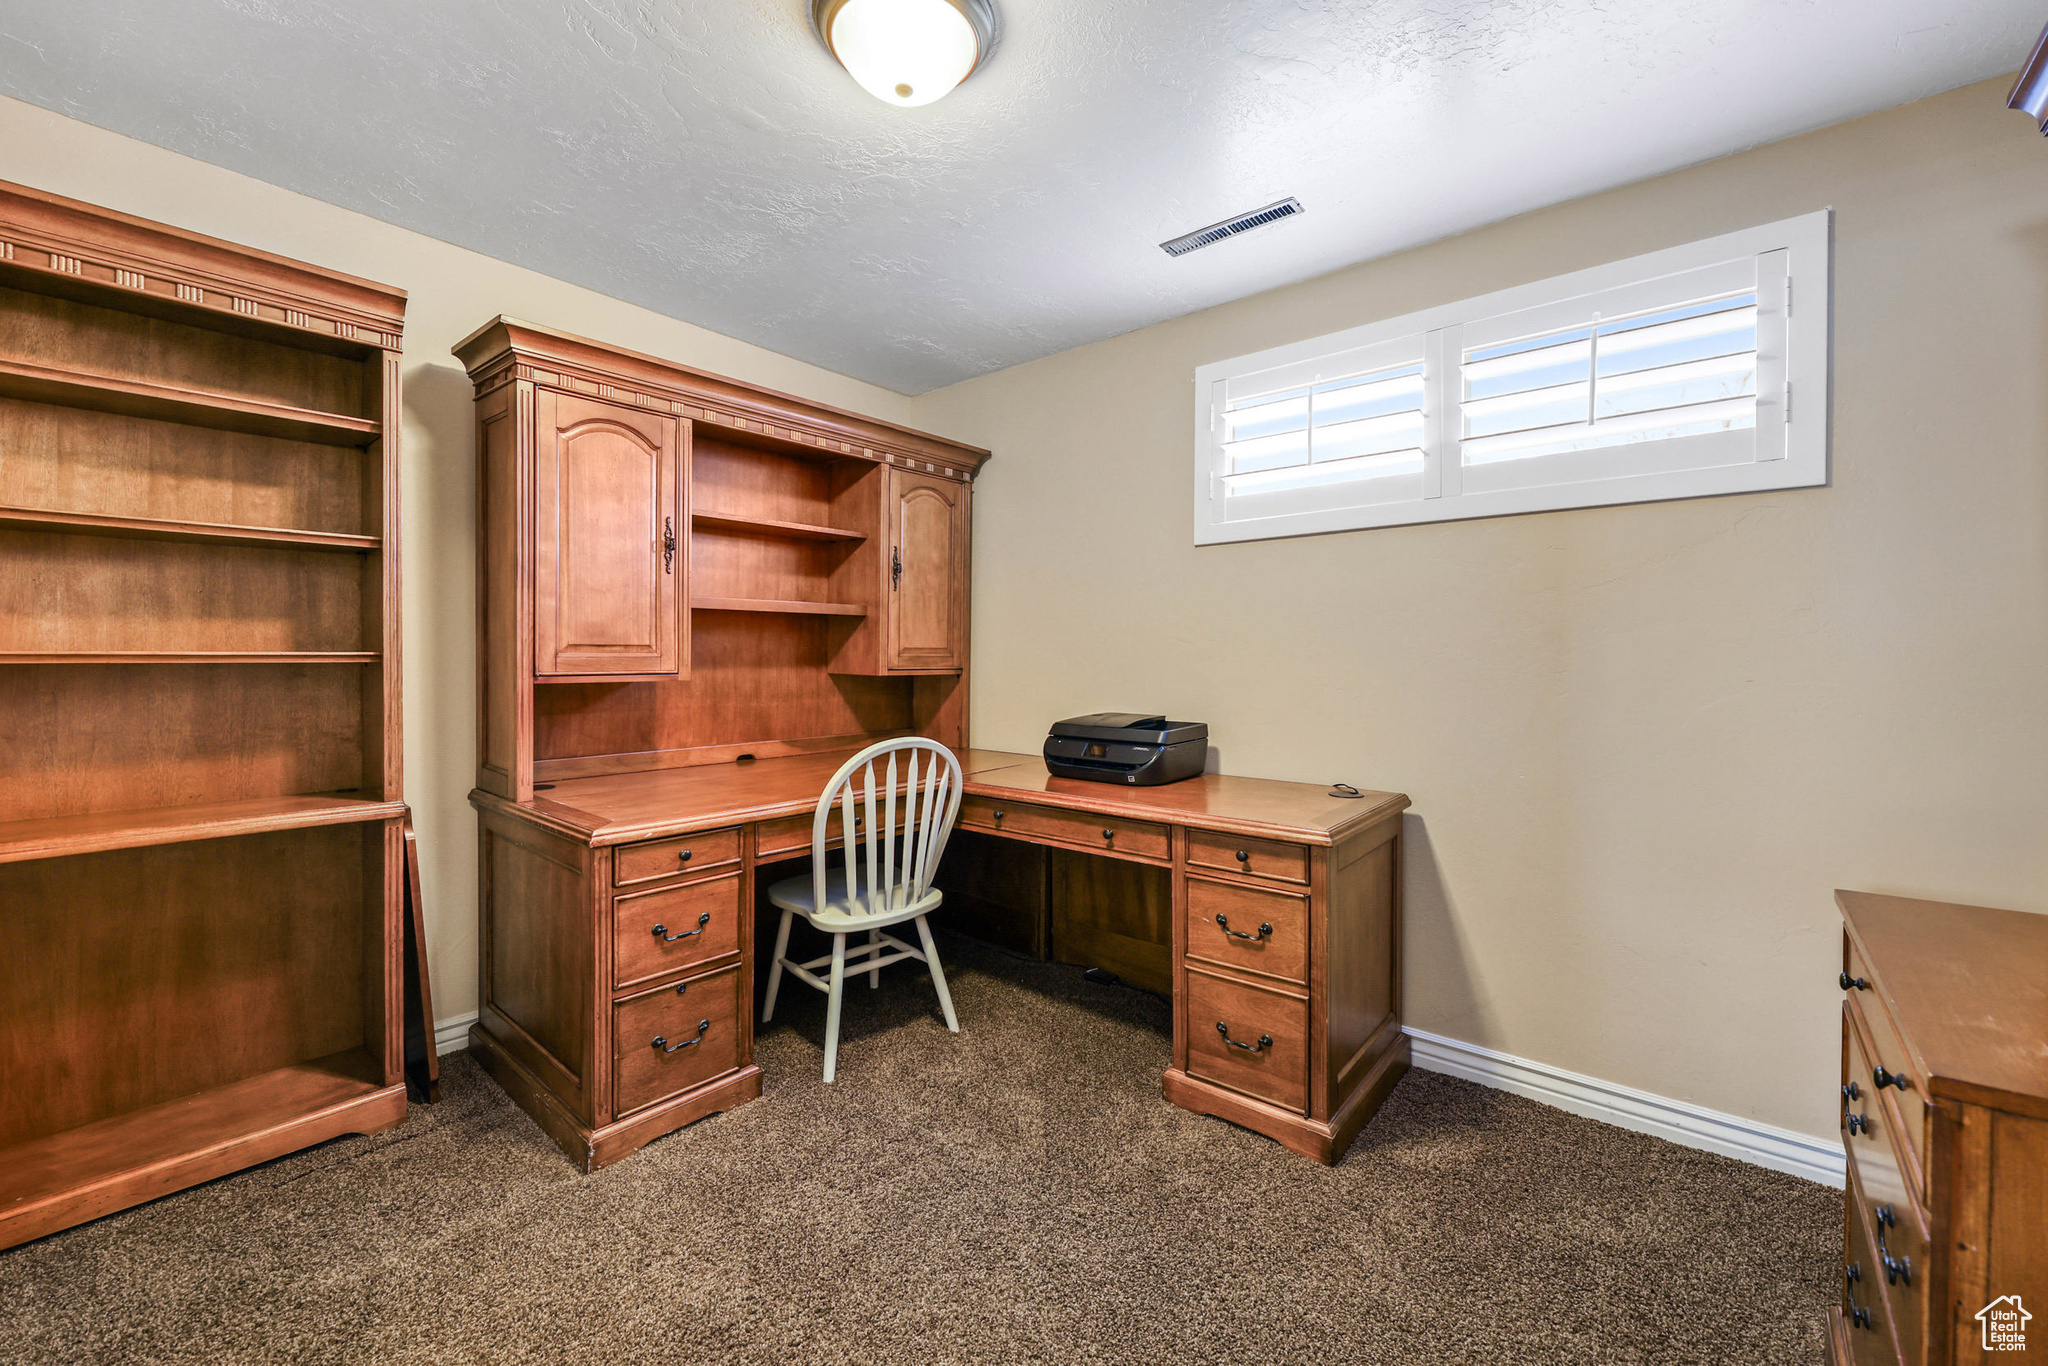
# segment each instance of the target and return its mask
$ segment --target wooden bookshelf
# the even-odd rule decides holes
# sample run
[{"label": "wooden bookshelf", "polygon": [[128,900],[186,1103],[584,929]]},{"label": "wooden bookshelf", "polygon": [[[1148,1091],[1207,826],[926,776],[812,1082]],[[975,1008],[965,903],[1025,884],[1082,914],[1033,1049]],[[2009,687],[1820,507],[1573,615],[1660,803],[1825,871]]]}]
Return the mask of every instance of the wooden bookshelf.
[{"label": "wooden bookshelf", "polygon": [[392,1126],[404,1116],[399,878],[402,867],[396,454],[403,291],[16,186],[0,187],[0,609],[0,724],[11,782],[0,786],[0,903],[9,909],[9,970],[0,974],[0,1073],[10,1080],[0,1119],[0,1248],[334,1137]]},{"label": "wooden bookshelf", "polygon": [[693,514],[693,524],[700,528],[828,542],[858,542],[867,539],[866,533],[839,528],[766,518],[707,512],[700,509]]},{"label": "wooden bookshelf", "polygon": [[163,540],[250,547],[280,547],[349,552],[380,550],[382,539],[373,535],[220,524],[146,517],[124,517],[33,508],[0,506],[0,528],[68,534]]},{"label": "wooden bookshelf", "polygon": [[316,827],[402,818],[407,813],[403,802],[373,800],[345,793],[320,796],[263,797],[227,802],[0,822],[0,863]]},{"label": "wooden bookshelf", "polygon": [[377,438],[381,427],[374,421],[231,395],[0,357],[0,396],[199,426],[341,446],[362,446]]},{"label": "wooden bookshelf", "polygon": [[0,1246],[11,1246],[288,1153],[341,1134],[390,1127],[404,1116],[405,1102],[402,1084],[395,1097],[382,1082],[381,1066],[364,1048],[355,1048],[278,1068],[184,1097],[116,1115],[78,1128],[0,1149]]},{"label": "wooden bookshelf", "polygon": [[857,617],[865,616],[869,609],[857,604],[746,598],[692,598],[691,610]]}]

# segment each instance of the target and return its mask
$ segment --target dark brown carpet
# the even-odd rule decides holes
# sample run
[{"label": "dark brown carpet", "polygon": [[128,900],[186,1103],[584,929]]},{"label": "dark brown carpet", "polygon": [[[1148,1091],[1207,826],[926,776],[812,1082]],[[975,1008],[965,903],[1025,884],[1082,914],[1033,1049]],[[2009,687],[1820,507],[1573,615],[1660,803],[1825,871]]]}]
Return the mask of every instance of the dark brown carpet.
[{"label": "dark brown carpet", "polygon": [[923,974],[900,967],[850,994],[837,1086],[819,1081],[823,998],[798,986],[757,1049],[769,1080],[762,1100],[670,1136],[597,1176],[583,1177],[465,1056],[447,1059],[446,1098],[389,1135],[349,1138],[0,1256],[0,1358],[9,1362],[1148,1363],[1820,1363],[1822,1312],[1831,1299],[1840,1196],[1822,1187],[1579,1118],[1458,1080],[1412,1072],[1340,1166],[1325,1170],[1251,1134],[1164,1104],[1157,1086],[1169,1050],[1164,1002],[947,938],[962,1035],[945,1033]]}]

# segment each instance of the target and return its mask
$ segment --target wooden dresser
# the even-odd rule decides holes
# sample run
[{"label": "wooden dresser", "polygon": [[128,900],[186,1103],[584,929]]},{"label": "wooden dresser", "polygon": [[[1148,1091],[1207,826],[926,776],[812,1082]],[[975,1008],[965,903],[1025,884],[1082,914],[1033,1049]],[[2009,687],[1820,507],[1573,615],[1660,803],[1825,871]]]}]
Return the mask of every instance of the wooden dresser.
[{"label": "wooden dresser", "polygon": [[[921,734],[958,749],[966,734],[971,479],[987,452],[535,325],[499,317],[456,346],[475,386],[479,466],[479,635],[480,1015],[471,1043],[499,1083],[587,1170],[617,1159],[671,1129],[760,1094],[751,1027],[757,833],[745,808],[707,820],[693,795],[628,838],[602,805],[606,784],[672,779],[695,795],[772,758],[829,757],[804,806],[843,755],[880,738]],[[762,831],[808,853],[808,815]]]},{"label": "wooden dresser", "polygon": [[1844,891],[1836,895],[1844,917],[1842,1129],[1847,1161],[1841,1306],[1829,1315],[1829,1344],[1837,1366],[2030,1360],[2048,1354],[2048,916]]}]

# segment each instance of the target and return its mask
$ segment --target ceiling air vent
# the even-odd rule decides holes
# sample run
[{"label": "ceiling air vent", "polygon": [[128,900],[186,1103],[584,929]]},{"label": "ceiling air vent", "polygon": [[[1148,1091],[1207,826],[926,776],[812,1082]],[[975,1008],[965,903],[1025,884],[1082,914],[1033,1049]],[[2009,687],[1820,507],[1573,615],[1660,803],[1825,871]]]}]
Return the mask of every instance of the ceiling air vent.
[{"label": "ceiling air vent", "polygon": [[1246,232],[1304,212],[1298,200],[1292,197],[1228,219],[1161,243],[1161,249],[1171,256],[1177,257]]}]

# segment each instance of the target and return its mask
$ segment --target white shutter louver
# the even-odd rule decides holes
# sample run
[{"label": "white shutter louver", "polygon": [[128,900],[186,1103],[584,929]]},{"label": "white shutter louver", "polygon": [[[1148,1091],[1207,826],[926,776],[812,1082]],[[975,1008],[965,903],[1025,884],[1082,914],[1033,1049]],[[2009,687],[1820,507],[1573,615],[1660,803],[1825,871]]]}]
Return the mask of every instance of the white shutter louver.
[{"label": "white shutter louver", "polygon": [[[1196,543],[1825,484],[1828,480],[1827,385],[1830,214],[1824,211],[1197,369]],[[1789,321],[1794,268],[1807,279],[1798,326]],[[1801,374],[1801,424],[1791,425],[1789,399],[1795,373]]]}]

